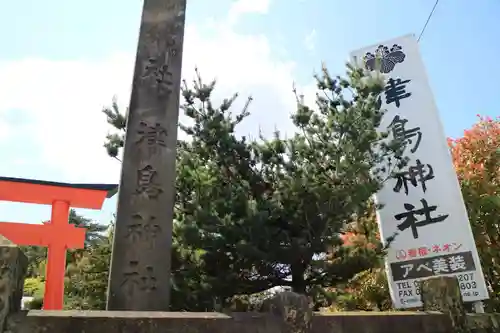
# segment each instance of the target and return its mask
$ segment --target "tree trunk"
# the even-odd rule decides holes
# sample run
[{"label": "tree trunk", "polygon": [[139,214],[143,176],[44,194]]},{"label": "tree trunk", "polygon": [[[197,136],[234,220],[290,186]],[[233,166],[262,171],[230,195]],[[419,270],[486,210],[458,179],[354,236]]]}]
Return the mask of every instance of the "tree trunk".
[{"label": "tree trunk", "polygon": [[305,267],[302,263],[298,263],[296,264],[292,264],[291,268],[292,274],[292,281],[291,285],[292,287],[292,291],[301,294],[306,294],[306,283],[304,275],[305,271]]}]

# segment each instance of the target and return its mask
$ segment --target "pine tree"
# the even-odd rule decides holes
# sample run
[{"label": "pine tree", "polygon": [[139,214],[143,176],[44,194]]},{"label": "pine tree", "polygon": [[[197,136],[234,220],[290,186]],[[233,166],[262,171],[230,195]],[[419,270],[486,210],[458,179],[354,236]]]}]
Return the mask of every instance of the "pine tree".
[{"label": "pine tree", "polygon": [[[251,97],[241,112],[233,114],[232,107],[237,95],[225,100],[218,106],[212,105],[211,96],[216,86],[215,82],[204,83],[198,74],[191,88],[184,82],[183,92],[184,102],[182,109],[193,125],[181,125],[181,129],[189,136],[189,140],[178,141],[175,217],[177,229],[175,242],[182,245],[182,251],[200,254],[195,267],[189,267],[204,278],[196,284],[206,286],[201,290],[211,290],[211,299],[225,307],[225,301],[236,295],[251,294],[277,286],[289,286],[296,292],[314,294],[325,287],[344,283],[359,272],[371,267],[380,248],[366,248],[358,252],[343,246],[341,234],[349,224],[367,211],[370,204],[370,197],[379,190],[382,182],[406,162],[395,158],[400,148],[397,143],[387,143],[387,133],[377,131],[384,113],[376,102],[378,94],[384,89],[382,79],[348,66],[347,78],[331,77],[325,67],[318,79],[317,105],[314,109],[306,105],[296,92],[297,110],[292,116],[297,132],[291,137],[285,138],[277,130],[274,137],[253,140],[236,133],[238,127],[250,113]],[[113,102],[113,108],[103,110],[109,122],[120,133],[108,136],[105,146],[111,157],[118,157],[126,127],[125,119]]]}]

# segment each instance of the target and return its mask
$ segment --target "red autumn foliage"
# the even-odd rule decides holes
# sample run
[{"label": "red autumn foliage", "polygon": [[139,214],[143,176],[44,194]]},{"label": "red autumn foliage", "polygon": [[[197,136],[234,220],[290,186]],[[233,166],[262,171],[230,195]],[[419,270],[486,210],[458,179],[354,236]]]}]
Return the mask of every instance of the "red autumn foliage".
[{"label": "red autumn foliage", "polygon": [[471,129],[464,131],[464,136],[457,139],[449,139],[448,142],[468,213],[476,244],[481,260],[485,277],[490,288],[491,299],[488,303],[490,310],[500,311],[500,229],[499,225],[500,207],[500,116],[495,119],[478,115],[479,120]]},{"label": "red autumn foliage", "polygon": [[500,116],[495,119],[478,115],[479,121],[470,129],[464,131],[464,136],[457,139],[447,139],[449,144],[455,168],[458,177],[460,181],[474,181],[483,189],[485,194],[495,194],[498,189],[500,177],[500,171],[498,163],[498,150],[500,147]]}]

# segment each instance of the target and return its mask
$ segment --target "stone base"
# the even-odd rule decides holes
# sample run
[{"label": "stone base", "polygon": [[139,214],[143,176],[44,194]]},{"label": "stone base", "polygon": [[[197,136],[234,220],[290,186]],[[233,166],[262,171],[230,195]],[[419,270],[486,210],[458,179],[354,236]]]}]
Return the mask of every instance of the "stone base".
[{"label": "stone base", "polygon": [[[461,330],[457,330],[453,320],[448,314],[440,312],[349,312],[325,314],[313,314],[305,297],[287,292],[273,297],[263,302],[259,312],[249,312],[225,314],[220,313],[168,312],[110,311],[51,311],[35,310],[27,312],[16,312],[8,316],[7,330],[1,333],[403,333],[450,333],[465,332]],[[463,314],[466,332],[483,333],[499,332],[496,328],[500,320],[499,316],[481,315],[467,315]]]},{"label": "stone base", "polygon": [[[304,331],[300,328],[288,325],[278,316],[267,313],[250,312],[225,314],[217,313],[167,312],[105,311],[51,311],[34,310],[27,312],[18,312],[13,317],[9,317],[9,324],[3,333],[300,333]],[[382,312],[346,312],[327,315],[317,314],[313,316],[309,333],[399,333],[403,332],[414,333],[455,333],[446,315],[440,313]]]},{"label": "stone base", "polygon": [[230,316],[220,313],[167,312],[106,311],[52,311],[34,310],[29,312],[12,333],[168,333],[219,333],[232,332],[245,333],[268,332],[281,332],[280,323],[270,316],[256,313],[243,313]]}]

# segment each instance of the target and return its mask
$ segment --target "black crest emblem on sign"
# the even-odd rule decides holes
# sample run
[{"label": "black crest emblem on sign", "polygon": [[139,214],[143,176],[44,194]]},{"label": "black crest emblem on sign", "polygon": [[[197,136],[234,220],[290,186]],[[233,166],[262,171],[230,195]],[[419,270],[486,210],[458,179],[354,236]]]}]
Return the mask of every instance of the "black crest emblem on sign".
[{"label": "black crest emblem on sign", "polygon": [[406,56],[404,52],[402,51],[402,47],[396,44],[395,44],[390,48],[384,45],[379,45],[375,52],[367,52],[364,57],[364,61],[366,69],[371,70],[379,69],[381,73],[389,73],[395,68],[396,64],[404,62]]}]

